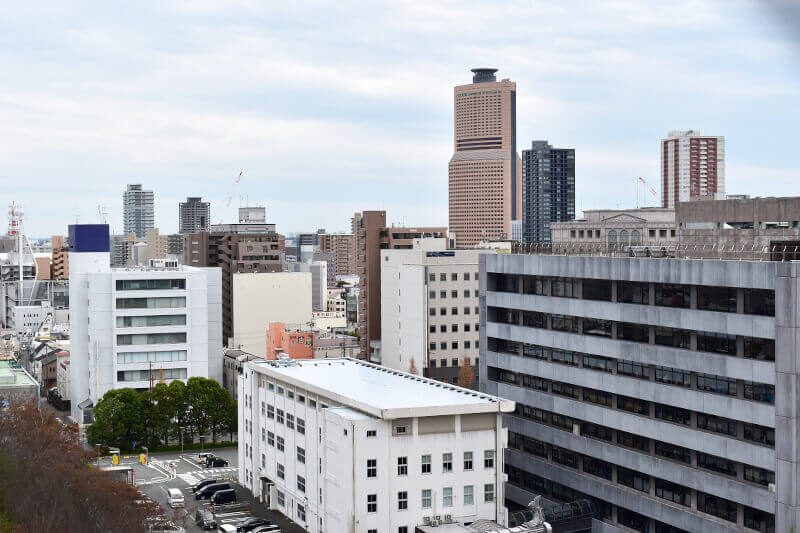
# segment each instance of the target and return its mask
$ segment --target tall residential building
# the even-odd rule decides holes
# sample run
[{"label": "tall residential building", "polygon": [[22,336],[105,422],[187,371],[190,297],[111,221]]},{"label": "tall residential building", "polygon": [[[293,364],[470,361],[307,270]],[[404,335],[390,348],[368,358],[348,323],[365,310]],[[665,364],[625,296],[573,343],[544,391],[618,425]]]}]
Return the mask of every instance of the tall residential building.
[{"label": "tall residential building", "polygon": [[670,131],[668,137],[661,141],[662,195],[662,207],[676,207],[679,202],[685,202],[702,197],[714,197],[725,194],[725,141],[723,136],[705,136],[694,129],[684,131]]},{"label": "tall residential building", "polygon": [[179,234],[194,233],[202,231],[207,231],[211,222],[211,206],[210,202],[203,202],[201,197],[187,197],[187,201],[179,203]]},{"label": "tall residential building", "polygon": [[[419,246],[411,250],[383,250],[381,264],[382,271],[381,286],[382,310],[381,332],[381,365],[410,373],[413,366],[420,375],[476,389],[478,382],[479,328],[478,271],[479,255],[497,252],[492,249],[446,250],[445,239],[422,239]],[[465,357],[468,361],[468,369],[463,368]]]},{"label": "tall residential building", "polygon": [[239,382],[239,408],[238,481],[271,509],[279,511],[310,533],[333,532],[419,532],[423,524],[442,521],[446,517],[456,521],[507,524],[501,460],[506,446],[506,431],[501,424],[501,414],[514,410],[513,402],[348,358],[247,362]]},{"label": "tall residential building", "polygon": [[414,239],[430,237],[446,238],[447,229],[443,227],[411,228],[386,227],[386,211],[366,211],[355,214],[353,218],[356,240],[356,255],[357,275],[359,276],[358,331],[360,337],[362,357],[370,359],[373,355],[372,343],[380,340],[381,328],[381,249],[412,249]]},{"label": "tall residential building", "polygon": [[127,234],[134,233],[137,239],[142,239],[146,238],[146,229],[154,227],[154,195],[152,190],[143,190],[142,184],[129,184],[126,190],[123,194],[123,211],[124,233]]},{"label": "tall residential building", "polygon": [[321,234],[319,237],[319,244],[320,252],[326,252],[334,255],[335,273],[336,276],[352,275],[356,273],[355,258],[355,234]]},{"label": "tall residential building", "polygon": [[523,242],[528,243],[551,242],[550,223],[555,222],[565,222],[575,219],[575,149],[554,148],[546,141],[532,141],[530,150],[522,150]]},{"label": "tall residential building", "polygon": [[516,410],[503,421],[509,432],[509,448],[505,454],[508,500],[523,507],[537,495],[558,502],[587,498],[594,501],[605,522],[602,531],[680,532],[789,531],[800,521],[800,505],[795,497],[800,486],[800,448],[796,444],[800,415],[798,400],[800,332],[800,271],[795,263],[574,255],[481,255],[480,391],[516,401]]},{"label": "tall residential building", "polygon": [[[234,313],[233,292],[233,277],[236,272],[248,273],[282,272],[283,236],[275,232],[275,225],[255,223],[241,224],[223,224],[210,226],[210,231],[186,234],[184,252],[184,265],[199,267],[216,266],[222,268],[223,338],[227,342],[233,335],[233,319]],[[257,352],[245,349],[251,353]]]},{"label": "tall residential building", "polygon": [[313,311],[327,311],[328,266],[325,261],[314,261],[310,262],[291,262],[287,263],[287,269],[291,272],[309,272],[312,276],[312,307]]},{"label": "tall residential building", "polygon": [[160,381],[184,380],[196,376],[213,378],[222,383],[221,282],[219,269],[170,266],[165,263],[157,268],[129,269],[111,269],[108,225],[70,225],[70,351],[72,418],[80,424],[92,423],[92,409],[108,390],[126,387],[143,390]]},{"label": "tall residential building", "polygon": [[57,235],[53,235],[51,241],[52,253],[52,279],[69,279],[68,247],[66,236]]},{"label": "tall residential building", "polygon": [[456,246],[460,248],[471,247],[483,240],[509,239],[512,233],[512,221],[522,218],[522,186],[520,161],[516,148],[516,83],[506,79],[496,82],[496,68],[475,68],[473,72],[473,83],[454,87],[454,153],[449,164],[449,229],[455,234]]}]

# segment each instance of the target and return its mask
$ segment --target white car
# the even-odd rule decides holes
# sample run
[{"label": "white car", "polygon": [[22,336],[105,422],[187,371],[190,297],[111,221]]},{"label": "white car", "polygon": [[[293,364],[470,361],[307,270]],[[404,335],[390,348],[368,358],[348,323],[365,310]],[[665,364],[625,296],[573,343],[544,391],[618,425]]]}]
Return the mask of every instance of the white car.
[{"label": "white car", "polygon": [[167,491],[167,501],[168,505],[172,508],[184,507],[185,503],[184,496],[180,489],[174,488],[168,488]]},{"label": "white car", "polygon": [[220,533],[236,533],[236,527],[232,525],[228,524],[223,524],[219,526],[218,531]]}]

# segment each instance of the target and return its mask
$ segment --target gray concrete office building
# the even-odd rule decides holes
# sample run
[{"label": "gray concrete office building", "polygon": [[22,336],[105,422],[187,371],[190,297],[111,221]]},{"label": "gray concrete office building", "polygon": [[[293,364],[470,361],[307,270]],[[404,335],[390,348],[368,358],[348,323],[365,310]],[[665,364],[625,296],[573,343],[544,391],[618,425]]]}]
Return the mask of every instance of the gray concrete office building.
[{"label": "gray concrete office building", "polygon": [[126,190],[123,194],[123,212],[124,234],[135,233],[137,239],[144,239],[146,236],[146,229],[154,227],[154,194],[152,190],[144,190],[141,184],[129,184]]},{"label": "gray concrete office building", "polygon": [[529,243],[551,242],[550,223],[555,222],[565,222],[575,219],[575,150],[554,148],[546,141],[532,141],[530,150],[522,150],[522,192],[523,242]]},{"label": "gray concrete office building", "polygon": [[800,265],[793,262],[589,256],[509,255],[484,254],[480,258],[480,391],[516,401],[516,412],[504,416],[510,443],[505,455],[508,504],[525,506],[537,494],[557,503],[586,497],[596,502],[604,519],[597,531],[683,532],[788,531],[800,525],[800,449],[797,445],[800,411]]},{"label": "gray concrete office building", "polygon": [[210,202],[203,202],[201,197],[187,197],[187,201],[179,203],[179,234],[196,233],[202,231],[208,231],[211,220]]}]

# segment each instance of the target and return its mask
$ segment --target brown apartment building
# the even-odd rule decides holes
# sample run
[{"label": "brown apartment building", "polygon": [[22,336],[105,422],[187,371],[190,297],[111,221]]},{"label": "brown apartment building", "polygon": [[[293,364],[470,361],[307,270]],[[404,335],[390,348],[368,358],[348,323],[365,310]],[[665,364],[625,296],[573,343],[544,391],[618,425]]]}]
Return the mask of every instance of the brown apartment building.
[{"label": "brown apartment building", "polygon": [[449,228],[455,235],[457,248],[471,247],[483,240],[498,240],[511,238],[511,221],[522,219],[522,185],[521,162],[516,150],[516,83],[507,79],[497,82],[494,68],[472,68],[473,80],[471,84],[456,86],[454,90],[454,153],[449,163]]},{"label": "brown apartment building", "polygon": [[67,239],[65,236],[53,235],[51,239],[51,244],[52,250],[51,254],[52,258],[51,260],[52,276],[53,279],[69,279],[69,264],[68,257],[69,253]]},{"label": "brown apartment building", "polygon": [[184,253],[184,263],[189,266],[202,267],[220,267],[222,271],[222,301],[223,339],[227,344],[227,339],[232,337],[234,305],[232,294],[233,274],[238,272],[253,273],[282,272],[282,256],[284,249],[284,237],[276,233],[274,224],[221,224],[211,226],[210,231],[186,234]]},{"label": "brown apartment building", "polygon": [[386,211],[365,211],[361,213],[355,213],[352,221],[356,243],[356,272],[359,277],[358,330],[360,341],[361,357],[369,359],[373,351],[369,343],[381,339],[381,271],[380,254],[382,249],[412,249],[414,239],[425,237],[447,238],[447,227],[427,227],[417,228],[386,226]]},{"label": "brown apartment building", "polygon": [[[355,234],[319,234],[319,246],[320,252],[333,254],[335,269],[335,275],[351,275],[356,274],[355,251]],[[331,269],[329,264],[329,276]]]}]

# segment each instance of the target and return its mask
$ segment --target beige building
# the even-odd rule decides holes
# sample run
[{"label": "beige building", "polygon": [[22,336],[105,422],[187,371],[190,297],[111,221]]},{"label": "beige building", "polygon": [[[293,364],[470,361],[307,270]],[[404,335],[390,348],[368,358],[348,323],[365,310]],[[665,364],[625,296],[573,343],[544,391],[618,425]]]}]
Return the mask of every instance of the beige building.
[{"label": "beige building", "polygon": [[621,210],[584,210],[582,218],[567,222],[551,222],[551,239],[554,247],[568,245],[575,247],[582,245],[612,245],[631,246],[650,245],[662,246],[677,243],[675,215],[675,210],[669,208],[648,207],[644,208]]},{"label": "beige building", "polygon": [[[355,235],[351,234],[323,234],[318,234],[320,252],[332,254],[334,259],[334,276],[352,275],[356,273]],[[331,270],[331,264],[328,269]]]},{"label": "beige building", "polygon": [[455,234],[457,248],[471,247],[483,240],[509,239],[512,233],[512,222],[522,218],[522,185],[521,162],[516,150],[516,83],[506,79],[496,82],[496,69],[476,67],[473,71],[473,83],[454,87],[454,153],[449,164],[449,229]]},{"label": "beige building", "polygon": [[275,272],[273,273],[234,273],[232,277],[232,301],[236,303],[232,323],[232,334],[228,340],[228,347],[239,349],[259,357],[266,357],[266,333],[269,322],[306,323],[312,321],[312,276],[310,272]]},{"label": "beige building", "polygon": [[359,278],[358,323],[362,357],[368,358],[372,357],[374,343],[380,340],[381,329],[381,249],[412,249],[413,240],[426,237],[445,238],[448,230],[443,227],[433,227],[415,228],[386,226],[386,211],[365,211],[361,213],[355,213],[352,222],[356,239],[356,252],[357,274]]},{"label": "beige building", "polygon": [[52,277],[54,279],[69,279],[69,273],[68,250],[67,239],[65,236],[53,235],[51,239],[52,255],[51,261]]}]

